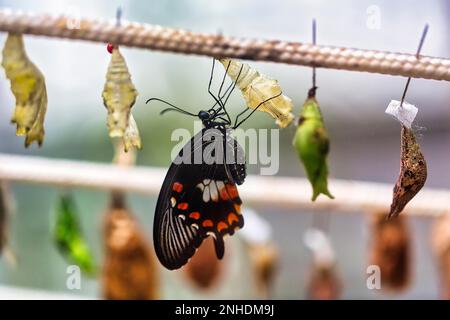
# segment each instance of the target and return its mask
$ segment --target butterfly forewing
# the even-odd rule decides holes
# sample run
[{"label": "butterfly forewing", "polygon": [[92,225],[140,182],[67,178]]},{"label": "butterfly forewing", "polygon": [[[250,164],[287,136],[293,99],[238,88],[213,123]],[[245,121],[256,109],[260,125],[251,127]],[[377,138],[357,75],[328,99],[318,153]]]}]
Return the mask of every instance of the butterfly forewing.
[{"label": "butterfly forewing", "polygon": [[[224,250],[223,236],[234,234],[236,228],[242,228],[244,223],[240,210],[241,203],[235,182],[242,183],[245,176],[245,163],[230,165],[223,158],[224,150],[232,149],[235,154],[240,147],[225,131],[214,129],[203,129],[184,147],[169,169],[159,196],[155,214],[154,229],[154,242],[156,254],[163,265],[169,269],[176,269],[184,265],[200,245],[205,237],[210,235],[214,237],[216,252],[219,259],[223,256]],[[239,177],[239,181],[235,181],[235,177]]]}]

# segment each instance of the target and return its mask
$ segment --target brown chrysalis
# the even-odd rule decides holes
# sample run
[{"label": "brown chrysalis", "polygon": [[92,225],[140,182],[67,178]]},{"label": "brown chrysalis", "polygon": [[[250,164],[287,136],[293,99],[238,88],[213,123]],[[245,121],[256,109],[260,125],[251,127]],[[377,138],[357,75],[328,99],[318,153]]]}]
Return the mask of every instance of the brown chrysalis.
[{"label": "brown chrysalis", "polygon": [[393,192],[393,199],[388,217],[390,218],[398,216],[402,211],[408,202],[419,192],[426,182],[427,174],[427,165],[419,145],[416,140],[413,130],[402,125],[401,138],[401,150],[400,173]]},{"label": "brown chrysalis", "polygon": [[342,291],[342,286],[341,281],[337,273],[336,266],[331,264],[314,264],[307,288],[307,298],[314,300],[334,300],[339,299]]},{"label": "brown chrysalis", "polygon": [[277,271],[278,265],[278,252],[276,248],[273,244],[270,243],[266,244],[253,244],[249,245],[249,250],[252,263],[252,269],[256,284],[256,289],[262,299],[269,299],[274,279]]},{"label": "brown chrysalis", "polygon": [[0,256],[2,252],[7,243],[7,224],[8,208],[7,201],[5,193],[5,188],[4,183],[0,181]]},{"label": "brown chrysalis", "polygon": [[312,268],[307,285],[307,298],[315,300],[334,300],[340,297],[342,290],[342,283],[338,273],[335,254],[329,236],[323,231],[319,229],[313,228],[308,230],[305,234],[304,240],[307,247],[312,251],[313,257]]},{"label": "brown chrysalis", "polygon": [[381,284],[382,288],[394,291],[400,291],[406,288],[410,281],[411,269],[411,241],[406,219],[403,215],[395,219],[386,219],[385,211],[373,214],[372,229],[372,244],[370,260],[370,264],[378,266],[381,272]]},{"label": "brown chrysalis", "polygon": [[17,258],[15,252],[10,248],[9,243],[9,230],[8,228],[9,218],[11,211],[11,195],[9,191],[8,185],[4,182],[0,180],[0,258],[3,256],[10,266],[15,267],[17,264]]},{"label": "brown chrysalis", "polygon": [[432,232],[432,247],[435,254],[437,258],[438,266],[440,273],[440,279],[439,284],[441,288],[441,295],[442,299],[450,300],[450,213],[445,213],[436,221],[433,227]]},{"label": "brown chrysalis", "polygon": [[188,262],[184,269],[184,272],[187,277],[197,288],[206,289],[212,288],[219,278],[223,268],[223,263],[217,259],[214,246],[214,242],[212,238],[208,237],[203,242],[195,254]]},{"label": "brown chrysalis", "polygon": [[103,295],[105,299],[115,299],[126,300],[131,299],[138,300],[156,299],[159,297],[157,268],[152,250],[140,229],[136,221],[124,204],[124,195],[114,191],[112,198],[112,202],[110,208],[106,214],[104,221],[105,257],[102,279]]}]

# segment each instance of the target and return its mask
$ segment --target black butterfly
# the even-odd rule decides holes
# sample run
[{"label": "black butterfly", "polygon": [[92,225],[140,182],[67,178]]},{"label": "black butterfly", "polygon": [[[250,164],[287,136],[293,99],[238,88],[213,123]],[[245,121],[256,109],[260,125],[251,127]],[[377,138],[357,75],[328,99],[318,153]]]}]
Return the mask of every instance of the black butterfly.
[{"label": "black butterfly", "polygon": [[[239,196],[236,184],[242,184],[246,176],[246,168],[244,151],[235,139],[230,135],[231,131],[239,126],[255,112],[256,108],[242,120],[238,122],[239,118],[251,109],[247,108],[236,116],[233,126],[225,105],[237,84],[233,81],[221,96],[221,92],[226,78],[225,72],[217,97],[211,91],[211,86],[214,70],[214,58],[208,88],[208,92],[214,99],[216,103],[207,111],[202,110],[197,115],[177,107],[161,99],[155,98],[150,99],[146,102],[154,100],[159,101],[171,106],[161,112],[177,111],[187,115],[198,117],[205,127],[198,133],[185,145],[171,165],[166,176],[158,198],[154,220],[153,235],[155,251],[160,261],[166,268],[171,270],[180,268],[191,258],[204,239],[210,235],[214,237],[215,249],[218,260],[224,256],[224,243],[223,239],[225,235],[233,235],[236,230],[243,227],[244,221],[240,207],[242,202]],[[269,100],[277,97],[277,95],[261,103],[261,105]]]}]

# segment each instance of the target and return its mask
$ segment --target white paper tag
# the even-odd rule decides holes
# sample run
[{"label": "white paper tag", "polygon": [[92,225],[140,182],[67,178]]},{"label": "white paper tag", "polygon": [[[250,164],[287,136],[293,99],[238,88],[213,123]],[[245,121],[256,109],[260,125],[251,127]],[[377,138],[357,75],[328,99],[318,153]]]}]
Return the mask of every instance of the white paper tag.
[{"label": "white paper tag", "polygon": [[269,222],[266,220],[253,210],[247,207],[243,211],[242,213],[245,217],[245,228],[239,231],[239,234],[245,238],[245,240],[252,244],[263,244],[267,243],[271,241],[272,235],[272,228]]},{"label": "white paper tag", "polygon": [[395,100],[391,100],[385,112],[385,113],[390,115],[397,119],[401,124],[410,129],[413,122],[418,112],[418,108],[413,105],[408,103],[404,101],[401,107],[400,105],[400,101]]}]

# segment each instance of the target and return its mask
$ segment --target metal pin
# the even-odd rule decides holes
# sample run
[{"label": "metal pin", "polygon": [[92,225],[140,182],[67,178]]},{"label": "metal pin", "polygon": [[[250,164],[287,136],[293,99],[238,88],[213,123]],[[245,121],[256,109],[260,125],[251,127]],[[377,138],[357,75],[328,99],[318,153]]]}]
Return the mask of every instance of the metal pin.
[{"label": "metal pin", "polygon": [[[313,19],[312,24],[312,41],[313,45],[316,45],[316,21],[317,20]],[[313,66],[312,79],[312,88],[316,88],[316,68],[317,67]]]},{"label": "metal pin", "polygon": [[[429,25],[427,24],[426,24],[423,30],[421,38],[419,44],[416,54],[416,58],[419,59],[420,57],[420,52],[422,48],[426,36],[428,32]],[[411,80],[411,78],[410,76],[407,80],[403,93],[400,104],[400,107],[402,107],[407,91]]]},{"label": "metal pin", "polygon": [[119,27],[121,23],[122,13],[122,8],[119,6],[116,11],[116,26]]}]

